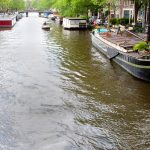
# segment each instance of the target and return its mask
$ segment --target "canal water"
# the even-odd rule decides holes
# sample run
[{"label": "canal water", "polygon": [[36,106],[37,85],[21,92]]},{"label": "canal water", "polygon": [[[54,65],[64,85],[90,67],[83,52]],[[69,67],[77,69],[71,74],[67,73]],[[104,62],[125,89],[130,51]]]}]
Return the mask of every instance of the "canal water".
[{"label": "canal water", "polygon": [[72,31],[64,30],[57,23],[51,22],[51,31],[45,31],[41,29],[44,18],[39,18],[37,14],[29,14],[28,18],[25,17],[16,24],[13,29],[0,31],[0,149],[3,150],[150,150],[150,84],[139,80],[130,75],[116,64],[108,60],[96,49],[92,46],[89,33],[88,31]]}]

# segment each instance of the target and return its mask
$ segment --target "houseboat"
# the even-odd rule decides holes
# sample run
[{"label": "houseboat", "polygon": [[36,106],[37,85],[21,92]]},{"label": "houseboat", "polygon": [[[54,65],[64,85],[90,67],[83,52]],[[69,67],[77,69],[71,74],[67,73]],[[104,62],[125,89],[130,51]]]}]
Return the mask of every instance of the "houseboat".
[{"label": "houseboat", "polygon": [[86,19],[78,18],[63,18],[63,25],[64,29],[87,29],[87,23]]},{"label": "houseboat", "polygon": [[91,34],[91,36],[92,44],[109,59],[115,62],[123,68],[128,72],[134,76],[145,81],[150,82],[150,55],[149,51],[145,56],[145,54],[143,55],[139,54],[139,53],[132,50],[134,45],[138,43],[143,40],[130,36],[125,36],[110,32],[104,30],[106,30],[107,29],[102,29],[102,32],[97,32],[95,29]]},{"label": "houseboat", "polygon": [[0,15],[0,29],[2,27],[6,28],[10,28],[14,26],[16,22],[16,15]]}]

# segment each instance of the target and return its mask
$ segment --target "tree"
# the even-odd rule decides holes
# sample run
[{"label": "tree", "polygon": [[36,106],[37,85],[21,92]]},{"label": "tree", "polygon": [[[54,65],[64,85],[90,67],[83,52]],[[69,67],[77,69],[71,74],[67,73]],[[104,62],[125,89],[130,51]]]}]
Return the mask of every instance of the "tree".
[{"label": "tree", "polygon": [[42,10],[49,9],[51,6],[52,8],[52,6],[54,3],[55,2],[56,4],[57,0],[56,1],[54,0],[33,0],[31,1],[32,5],[31,3],[32,7],[36,8],[34,9]]},{"label": "tree", "polygon": [[135,10],[134,21],[136,24],[137,20],[138,13],[140,9],[140,8],[145,6],[146,8],[148,4],[148,1],[150,0],[134,0],[134,6]]},{"label": "tree", "polygon": [[5,12],[6,11],[10,8],[11,2],[13,0],[0,0],[0,10]]},{"label": "tree", "polygon": [[13,10],[23,10],[25,7],[25,1],[23,0],[11,0],[11,7],[9,7]]},{"label": "tree", "polygon": [[0,10],[2,11],[6,11],[10,9],[11,10],[20,10],[25,8],[25,4],[24,0],[0,0]]},{"label": "tree", "polygon": [[58,11],[59,9],[60,14],[64,16],[77,16],[82,15],[87,16],[89,8],[91,10],[98,9],[98,7],[106,0],[98,0],[98,2],[95,0],[33,0],[32,3],[33,1],[33,6],[37,8],[37,9],[41,9],[56,8]]},{"label": "tree", "polygon": [[149,15],[148,20],[148,30],[147,37],[147,41],[150,42],[150,2],[149,0],[149,4],[148,8],[149,6],[149,10],[148,13],[149,11],[148,17]]}]

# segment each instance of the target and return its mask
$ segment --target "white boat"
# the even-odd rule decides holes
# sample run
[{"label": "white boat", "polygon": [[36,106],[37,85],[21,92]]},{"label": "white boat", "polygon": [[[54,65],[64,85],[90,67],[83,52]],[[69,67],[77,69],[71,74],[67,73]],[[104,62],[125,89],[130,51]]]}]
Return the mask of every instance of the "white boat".
[{"label": "white boat", "polygon": [[86,19],[78,18],[63,18],[63,25],[64,29],[87,29],[87,23]]}]

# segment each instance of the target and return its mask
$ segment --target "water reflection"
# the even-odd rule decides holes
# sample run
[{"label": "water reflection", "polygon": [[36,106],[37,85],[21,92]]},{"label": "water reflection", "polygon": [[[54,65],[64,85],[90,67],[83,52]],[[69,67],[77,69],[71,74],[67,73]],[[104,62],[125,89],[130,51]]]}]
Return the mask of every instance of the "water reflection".
[{"label": "water reflection", "polygon": [[[148,93],[149,88],[149,84],[138,80],[134,78],[115,64],[110,62],[102,55],[95,49],[91,45],[91,44],[88,32],[75,31],[71,31],[63,30],[63,33],[60,28],[56,28],[57,33],[53,30],[55,32],[50,33],[50,36],[54,36],[58,45],[61,45],[63,48],[60,53],[61,64],[60,68],[63,82],[62,88],[71,95],[77,95],[69,100],[65,101],[65,104],[72,108],[75,115],[75,120],[77,125],[74,126],[75,130],[74,132],[78,129],[77,135],[71,136],[74,144],[85,149],[136,149],[137,145],[141,148],[149,146],[147,142],[139,144],[140,137],[144,135],[139,128],[142,124],[146,130],[150,121],[147,120],[150,113],[149,110],[150,107],[149,102],[150,97]],[[105,136],[104,142],[102,137],[94,139],[95,132]],[[145,140],[147,141],[149,136],[150,136],[147,129]],[[89,137],[92,136],[91,141],[85,142],[87,137]],[[83,142],[81,142],[80,135],[83,135]],[[89,132],[93,132],[91,136]],[[145,118],[141,118],[142,115]],[[92,142],[93,139],[96,142]]]},{"label": "water reflection", "polygon": [[24,18],[16,24],[12,30],[0,32],[0,100],[1,104],[0,109],[0,148],[8,150],[31,150],[76,150],[123,149],[148,149],[150,145],[149,140],[150,136],[149,129],[150,104],[149,100],[150,98],[149,93],[150,85],[134,78],[114,63],[108,60],[94,48],[91,44],[90,36],[88,31],[73,31],[63,30],[61,26],[51,23],[52,30],[48,32],[41,29],[42,24],[45,19],[36,17],[39,14],[30,14],[28,18]]}]

